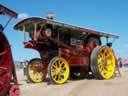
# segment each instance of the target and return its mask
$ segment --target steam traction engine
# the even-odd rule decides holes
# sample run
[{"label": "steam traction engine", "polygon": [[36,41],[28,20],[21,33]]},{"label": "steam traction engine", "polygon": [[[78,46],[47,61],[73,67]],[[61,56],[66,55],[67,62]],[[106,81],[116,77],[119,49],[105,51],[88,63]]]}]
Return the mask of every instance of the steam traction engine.
[{"label": "steam traction engine", "polygon": [[[82,78],[87,76],[88,72],[92,72],[93,76],[98,79],[111,79],[114,73],[116,61],[115,60],[115,56],[113,50],[109,47],[111,47],[112,43],[108,41],[109,38],[118,38],[118,36],[113,35],[88,29],[75,26],[58,22],[54,21],[50,19],[45,19],[37,17],[32,17],[21,21],[14,26],[14,29],[21,31],[23,31],[24,41],[24,47],[27,48],[31,48],[39,52],[41,59],[39,58],[35,58],[31,60],[30,61],[27,67],[27,75],[29,79],[30,80],[35,83],[37,83],[42,82],[45,78],[47,73],[51,80],[52,81],[57,84],[61,84],[67,81],[69,77],[72,78]],[[107,38],[107,41],[106,45],[102,45],[101,41],[101,37],[103,37]],[[26,40],[26,35],[24,35],[28,33],[30,38],[27,42]]]},{"label": "steam traction engine", "polygon": [[[14,96],[18,96],[19,94],[19,89],[16,75],[15,68],[12,56],[10,45],[6,37],[5,38],[4,32],[3,32],[6,27],[13,17],[16,18],[17,16],[17,14],[11,10],[7,8],[2,5],[0,5],[0,13],[1,17],[3,14],[3,16],[7,15],[11,17],[10,18],[7,22],[5,26],[4,27],[1,23],[0,26],[0,96],[7,96],[5,95]],[[7,19],[3,20],[4,21]]]}]

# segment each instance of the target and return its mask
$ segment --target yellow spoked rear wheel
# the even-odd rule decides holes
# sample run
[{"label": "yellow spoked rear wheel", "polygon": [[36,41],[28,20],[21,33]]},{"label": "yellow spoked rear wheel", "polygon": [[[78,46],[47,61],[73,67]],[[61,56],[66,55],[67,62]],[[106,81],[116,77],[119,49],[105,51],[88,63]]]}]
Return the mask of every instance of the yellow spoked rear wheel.
[{"label": "yellow spoked rear wheel", "polygon": [[33,59],[29,62],[29,63],[27,67],[27,75],[28,79],[34,83],[38,83],[42,82],[45,78],[46,77],[46,73],[42,71],[44,70],[42,70],[44,67],[43,63],[42,65],[42,60],[37,58]]},{"label": "yellow spoked rear wheel", "polygon": [[93,51],[91,55],[91,69],[95,77],[99,79],[109,79],[113,77],[115,69],[115,64],[116,62],[115,59],[116,61],[115,56],[113,50],[107,46],[99,46],[97,47],[96,47]]},{"label": "yellow spoked rear wheel", "polygon": [[48,70],[50,78],[54,83],[58,84],[62,84],[66,82],[68,80],[70,71],[69,64],[68,63],[64,58],[60,57],[54,57],[50,62],[48,68]]}]

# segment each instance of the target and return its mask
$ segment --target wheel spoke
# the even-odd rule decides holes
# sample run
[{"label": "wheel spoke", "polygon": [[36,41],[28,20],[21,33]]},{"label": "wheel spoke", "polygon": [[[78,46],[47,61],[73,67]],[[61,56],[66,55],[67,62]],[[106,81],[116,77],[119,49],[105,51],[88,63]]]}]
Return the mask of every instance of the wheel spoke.
[{"label": "wheel spoke", "polygon": [[101,52],[98,56],[100,57],[98,58],[104,58],[104,56]]},{"label": "wheel spoke", "polygon": [[56,75],[55,80],[58,80],[58,75]]},{"label": "wheel spoke", "polygon": [[52,67],[53,69],[57,69],[57,67],[54,63]]},{"label": "wheel spoke", "polygon": [[100,66],[103,62],[102,63],[103,59],[102,58],[98,58],[98,63]]},{"label": "wheel spoke", "polygon": [[5,84],[4,83],[3,81],[0,81],[0,87]]},{"label": "wheel spoke", "polygon": [[58,74],[58,80],[61,80],[62,79],[60,74],[59,76]]},{"label": "wheel spoke", "polygon": [[58,59],[56,63],[58,68],[60,67],[59,63]]},{"label": "wheel spoke", "polygon": [[62,61],[60,60],[58,60],[59,65],[61,65]]},{"label": "wheel spoke", "polygon": [[53,76],[56,75],[56,71],[55,70],[51,70],[51,72]]},{"label": "wheel spoke", "polygon": [[64,63],[61,63],[61,68],[64,68]]},{"label": "wheel spoke", "polygon": [[8,68],[4,67],[0,67],[0,76],[7,73],[8,72]]},{"label": "wheel spoke", "polygon": [[6,49],[5,51],[1,52],[0,55],[1,56],[6,55],[4,54],[8,54],[7,53]]},{"label": "wheel spoke", "polygon": [[39,73],[35,73],[34,75],[34,79],[37,80],[41,79],[40,78],[40,77]]},{"label": "wheel spoke", "polygon": [[103,65],[98,65],[98,67],[101,69],[99,70],[103,70]]},{"label": "wheel spoke", "polygon": [[106,58],[112,58],[112,53],[109,52],[111,51],[107,51],[105,55]]}]

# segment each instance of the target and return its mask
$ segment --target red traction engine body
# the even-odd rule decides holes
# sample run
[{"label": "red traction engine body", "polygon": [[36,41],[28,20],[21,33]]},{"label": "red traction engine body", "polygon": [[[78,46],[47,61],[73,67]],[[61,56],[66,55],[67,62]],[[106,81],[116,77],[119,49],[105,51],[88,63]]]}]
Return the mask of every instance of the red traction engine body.
[{"label": "red traction engine body", "polygon": [[[115,61],[115,57],[113,52],[111,48],[110,49],[111,44],[108,40],[110,38],[118,38],[118,36],[106,33],[100,32],[99,32],[92,30],[71,25],[59,22],[54,21],[49,19],[45,19],[37,17],[32,17],[24,20],[20,22],[14,26],[14,29],[18,30],[23,31],[25,48],[31,48],[39,52],[41,58],[40,60],[36,58],[33,59],[29,62],[27,71],[28,77],[32,82],[38,83],[43,81],[44,80],[47,73],[50,78],[54,83],[61,84],[65,82],[69,77],[74,78],[82,78],[87,76],[88,72],[92,72],[94,76],[95,77],[101,79],[107,79],[111,77],[114,72]],[[98,64],[99,62],[103,63],[104,67],[111,63],[113,68],[112,69],[108,67],[108,69],[107,68],[107,67],[103,69],[104,71],[110,69],[111,71],[110,73],[103,73],[102,75],[102,68],[98,70]],[[103,47],[101,41],[101,37],[103,37],[107,38],[107,43]],[[27,40],[26,42],[26,38],[25,36],[26,32],[28,32],[30,37],[28,42]],[[99,57],[103,60],[101,61],[97,61]],[[101,53],[101,56],[97,55]],[[41,66],[38,69],[37,66]],[[39,79],[37,75],[37,73],[39,75]],[[101,57],[105,55],[106,57]],[[109,57],[107,57],[107,54],[108,54]]]}]

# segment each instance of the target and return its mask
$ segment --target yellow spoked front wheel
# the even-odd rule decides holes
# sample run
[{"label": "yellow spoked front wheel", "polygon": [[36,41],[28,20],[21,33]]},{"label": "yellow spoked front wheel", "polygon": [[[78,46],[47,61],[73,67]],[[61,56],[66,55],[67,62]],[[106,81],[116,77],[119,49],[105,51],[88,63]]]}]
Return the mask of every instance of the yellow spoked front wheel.
[{"label": "yellow spoked front wheel", "polygon": [[99,79],[109,79],[113,77],[115,69],[115,65],[116,61],[115,56],[113,51],[110,47],[106,46],[99,46],[97,47],[93,50],[93,51],[91,55],[91,66],[90,64],[91,68],[91,69],[95,77]]},{"label": "yellow spoked front wheel", "polygon": [[33,58],[35,59],[32,59],[29,63],[27,67],[27,76],[30,81],[34,83],[38,83],[42,82],[45,78],[46,77],[46,73],[44,72],[43,71],[44,66],[42,60],[38,58]]},{"label": "yellow spoked front wheel", "polygon": [[54,57],[50,62],[48,68],[48,70],[50,78],[54,83],[58,84],[62,84],[66,82],[68,80],[70,71],[69,64],[68,63],[64,58],[60,57]]}]

